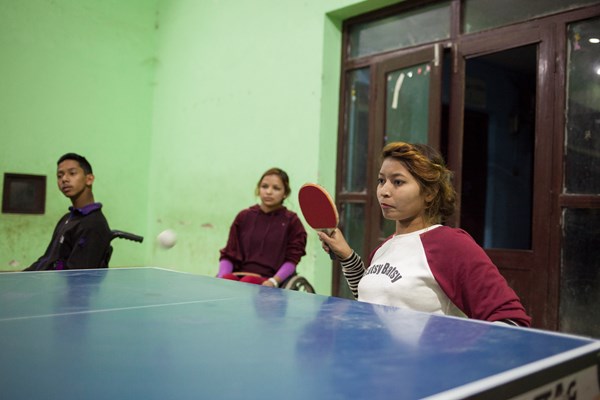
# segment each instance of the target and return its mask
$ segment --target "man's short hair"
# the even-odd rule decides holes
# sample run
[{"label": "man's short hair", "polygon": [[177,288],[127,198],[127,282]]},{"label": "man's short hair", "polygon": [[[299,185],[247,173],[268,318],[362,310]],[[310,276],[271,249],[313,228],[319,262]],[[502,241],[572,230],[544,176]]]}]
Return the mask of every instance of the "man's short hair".
[{"label": "man's short hair", "polygon": [[61,163],[66,160],[74,160],[78,162],[80,166],[84,171],[85,174],[92,174],[93,172],[91,164],[88,162],[86,158],[82,156],[75,153],[67,153],[60,157],[57,163],[58,166]]}]

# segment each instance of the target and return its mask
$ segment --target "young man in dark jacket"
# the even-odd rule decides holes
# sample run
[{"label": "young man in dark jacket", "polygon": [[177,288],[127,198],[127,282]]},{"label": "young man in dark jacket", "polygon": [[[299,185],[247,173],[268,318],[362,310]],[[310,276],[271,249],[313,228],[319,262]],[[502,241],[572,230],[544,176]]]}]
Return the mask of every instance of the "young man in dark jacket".
[{"label": "young man in dark jacket", "polygon": [[51,240],[44,254],[25,271],[97,268],[107,267],[105,257],[110,246],[111,232],[108,223],[101,210],[102,204],[95,202],[92,190],[94,177],[91,165],[84,157],[74,153],[68,153],[59,158],[57,165],[57,182],[59,190],[71,200],[72,205],[67,213],[57,223]]}]

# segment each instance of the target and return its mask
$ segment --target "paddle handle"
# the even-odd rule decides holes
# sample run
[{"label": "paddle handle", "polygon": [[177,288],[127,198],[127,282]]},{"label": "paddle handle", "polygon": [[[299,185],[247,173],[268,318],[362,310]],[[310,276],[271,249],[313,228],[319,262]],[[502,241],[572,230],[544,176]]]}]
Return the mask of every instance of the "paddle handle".
[{"label": "paddle handle", "polygon": [[[335,230],[335,228],[331,228],[327,229],[318,229],[322,232],[323,232],[329,236],[331,236]],[[334,253],[330,247],[326,244],[324,245],[328,248],[328,253],[329,255],[331,260],[335,260],[336,258],[336,257]]]},{"label": "paddle handle", "polygon": [[336,258],[335,254],[333,252],[329,246],[327,246],[328,249],[328,253],[331,260],[335,260]]}]

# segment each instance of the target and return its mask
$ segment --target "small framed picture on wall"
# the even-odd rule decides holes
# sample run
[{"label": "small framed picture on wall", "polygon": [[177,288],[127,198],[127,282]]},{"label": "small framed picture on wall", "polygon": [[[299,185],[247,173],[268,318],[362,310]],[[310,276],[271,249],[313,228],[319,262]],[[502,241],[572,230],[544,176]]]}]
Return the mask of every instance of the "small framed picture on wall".
[{"label": "small framed picture on wall", "polygon": [[42,175],[33,175],[10,173],[4,173],[4,179],[2,201],[2,213],[29,214],[44,214],[45,210],[46,180],[46,176]]}]

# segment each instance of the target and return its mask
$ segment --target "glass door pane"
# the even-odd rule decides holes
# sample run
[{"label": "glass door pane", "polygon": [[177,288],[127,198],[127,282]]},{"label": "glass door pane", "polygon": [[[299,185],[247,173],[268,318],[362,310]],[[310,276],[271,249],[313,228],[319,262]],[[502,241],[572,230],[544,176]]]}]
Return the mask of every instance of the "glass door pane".
[{"label": "glass door pane", "polygon": [[[430,99],[429,95],[431,82],[432,61],[394,70],[387,72],[384,140],[385,144],[396,141],[401,141],[415,143],[428,143],[430,114],[429,105]],[[395,233],[395,221],[391,221],[381,218],[380,228],[382,240]]]},{"label": "glass door pane", "polygon": [[461,215],[460,226],[472,235],[477,242],[485,248],[520,249],[532,249],[533,178],[536,98],[537,45],[530,45],[466,60],[466,78],[463,141],[463,155],[461,195]]},{"label": "glass door pane", "polygon": [[[442,81],[441,46],[433,45],[426,48],[391,59],[382,63],[377,75],[378,95],[376,100],[375,141],[376,155],[373,159],[374,182],[380,167],[380,161],[378,155],[385,144],[396,141],[400,141],[429,144],[436,147],[440,141],[441,99]],[[395,233],[395,222],[383,219],[377,200],[373,202],[373,209],[369,210],[373,223],[369,242],[374,247],[382,240]],[[371,195],[375,197],[375,183]]]},{"label": "glass door pane", "polygon": [[345,124],[347,139],[344,146],[342,180],[342,192],[362,192],[366,190],[366,177],[368,153],[369,106],[370,72],[369,68],[363,68],[351,71],[347,75],[346,108],[346,117]]},{"label": "glass door pane", "polygon": [[[341,184],[336,197],[340,211],[340,228],[349,243],[358,254],[364,255],[365,227],[367,223],[364,212],[367,199],[367,183],[369,134],[370,114],[369,110],[370,100],[370,67],[364,67],[347,72],[345,86],[344,140],[342,149]],[[336,270],[337,277],[334,281],[334,294],[339,297],[354,298],[338,266]]]},{"label": "glass door pane", "polygon": [[600,127],[600,17],[570,25],[568,29],[567,95],[567,120],[565,132],[566,140],[564,193],[583,194],[600,194]]},{"label": "glass door pane", "polygon": [[[348,203],[343,203],[340,215],[340,224],[343,235],[347,239],[349,246],[365,259],[368,255],[369,250],[364,249],[365,223],[365,207],[364,203]],[[354,298],[347,284],[346,280],[341,276],[340,283],[338,292],[338,296],[341,297],[353,299]]]},{"label": "glass door pane", "polygon": [[352,59],[369,55],[446,39],[450,37],[450,26],[451,16],[450,1],[444,1],[422,7],[384,18],[352,25],[349,33],[349,51],[348,58]]},{"label": "glass door pane", "polygon": [[563,214],[563,230],[561,262],[560,296],[559,317],[561,331],[600,338],[600,261],[597,250],[600,246],[600,209],[566,209]]},{"label": "glass door pane", "polygon": [[561,331],[585,335],[600,338],[600,223],[600,208],[593,208],[593,204],[597,205],[600,192],[600,139],[597,134],[600,130],[600,64],[600,17],[575,23],[568,26],[567,33],[567,64],[566,109],[563,194],[580,198],[581,204],[576,208],[565,205],[562,214],[562,228],[560,282],[559,325]]},{"label": "glass door pane", "polygon": [[592,4],[597,4],[599,0],[529,0],[525,1],[521,0],[464,0],[463,32],[468,33],[476,32],[517,22],[524,21],[561,11]]},{"label": "glass door pane", "polygon": [[386,95],[386,106],[385,113],[386,117],[384,137],[384,143],[402,141],[416,143],[427,143],[429,120],[429,104],[430,75],[431,67],[429,63],[424,63],[392,71],[387,74]]}]

